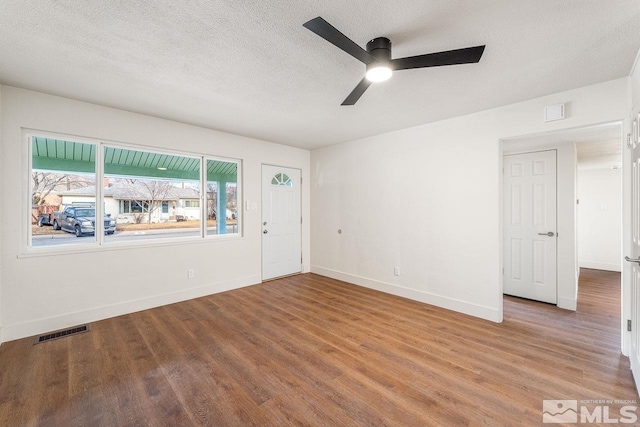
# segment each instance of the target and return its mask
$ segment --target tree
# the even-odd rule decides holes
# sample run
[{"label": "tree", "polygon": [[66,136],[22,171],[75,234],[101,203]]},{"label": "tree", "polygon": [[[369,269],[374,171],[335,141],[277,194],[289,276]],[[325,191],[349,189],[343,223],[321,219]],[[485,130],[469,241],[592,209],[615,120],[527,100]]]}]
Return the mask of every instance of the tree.
[{"label": "tree", "polygon": [[148,215],[148,223],[151,224],[152,214],[154,212],[161,206],[160,202],[167,199],[171,191],[175,187],[168,181],[153,180],[149,181],[141,180],[137,183],[146,190],[146,197],[148,201],[146,208]]},{"label": "tree", "polygon": [[84,187],[85,187],[94,183],[86,177],[75,175],[47,172],[32,171],[32,178],[33,185],[32,190],[32,205],[37,207],[41,206],[45,203],[46,197],[54,191],[67,190]]},{"label": "tree", "polygon": [[211,182],[207,182],[207,219],[217,219],[217,183]]},{"label": "tree", "polygon": [[237,183],[227,183],[226,192],[227,208],[233,212],[237,214]]},{"label": "tree", "polygon": [[[207,182],[207,207],[208,219],[217,219],[218,191],[218,182]],[[237,183],[226,183],[223,189],[221,191],[226,191],[226,201],[227,205],[226,208],[237,215]],[[226,211],[222,213],[222,220],[226,218],[227,213]]]}]

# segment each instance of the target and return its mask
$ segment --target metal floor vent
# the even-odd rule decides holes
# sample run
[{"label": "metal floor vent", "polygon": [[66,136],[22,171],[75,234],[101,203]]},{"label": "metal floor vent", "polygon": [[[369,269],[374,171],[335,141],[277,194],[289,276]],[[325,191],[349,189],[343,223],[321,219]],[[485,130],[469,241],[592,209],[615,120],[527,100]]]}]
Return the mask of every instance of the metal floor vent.
[{"label": "metal floor vent", "polygon": [[85,332],[88,332],[90,329],[90,325],[86,324],[68,329],[53,332],[43,335],[36,337],[34,344],[37,344],[53,340],[60,338]]}]

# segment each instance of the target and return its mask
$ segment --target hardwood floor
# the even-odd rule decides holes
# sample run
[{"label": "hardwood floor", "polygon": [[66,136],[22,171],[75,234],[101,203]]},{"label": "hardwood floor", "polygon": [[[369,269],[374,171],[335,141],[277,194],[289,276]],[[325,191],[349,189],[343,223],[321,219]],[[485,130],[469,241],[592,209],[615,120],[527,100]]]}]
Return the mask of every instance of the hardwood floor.
[{"label": "hardwood floor", "polygon": [[583,269],[577,313],[553,306],[505,296],[504,323],[497,324],[311,274],[294,276],[228,292],[93,323],[90,332],[34,346],[30,337],[0,345],[0,425],[91,426],[162,425],[271,426],[298,425],[402,425],[410,426],[497,425],[541,425],[543,399],[617,399],[638,400],[627,359],[620,354],[619,274]]}]

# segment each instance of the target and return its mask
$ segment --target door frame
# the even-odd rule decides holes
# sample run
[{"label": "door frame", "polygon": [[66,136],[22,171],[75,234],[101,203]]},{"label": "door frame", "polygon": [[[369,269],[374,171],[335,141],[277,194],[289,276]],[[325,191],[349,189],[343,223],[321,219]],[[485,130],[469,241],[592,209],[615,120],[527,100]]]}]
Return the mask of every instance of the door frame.
[{"label": "door frame", "polygon": [[[540,151],[546,149],[556,148],[559,144],[547,144],[526,142],[525,140],[541,139],[546,136],[577,130],[617,125],[620,127],[620,143],[622,147],[623,162],[622,171],[622,244],[623,255],[630,253],[632,245],[631,228],[631,216],[629,212],[631,206],[630,167],[631,158],[630,153],[626,146],[626,137],[630,130],[631,119],[627,117],[622,120],[618,120],[550,131],[499,139],[499,187],[500,191],[499,208],[499,257],[500,263],[499,270],[500,286],[499,295],[501,319],[504,305],[503,283],[504,259],[503,229],[504,225],[504,217],[503,213],[504,205],[503,190],[504,186],[503,171],[504,164],[503,160],[505,154],[516,154],[531,151]],[[623,263],[621,276],[621,351],[623,355],[628,356],[629,345],[631,333],[626,331],[626,319],[630,319],[631,311],[630,301],[631,289],[631,266],[627,263]],[[560,292],[560,270],[563,262],[558,258],[557,270],[558,278],[558,292]],[[576,268],[579,272],[577,266],[577,243],[574,239],[573,245],[576,256]],[[561,228],[560,217],[558,217],[559,234],[563,232]],[[577,297],[578,276],[575,280],[576,299]],[[521,146],[516,148],[518,141],[522,142]],[[558,175],[561,167],[558,160]],[[562,197],[558,191],[557,198]],[[559,308],[566,308],[559,304]],[[506,148],[505,145],[512,145]]]},{"label": "door frame", "polygon": [[[502,170],[504,163],[504,155],[511,154],[519,154],[556,149],[556,198],[557,202],[556,211],[557,250],[556,259],[557,307],[575,311],[577,302],[578,271],[577,264],[577,246],[575,240],[575,215],[576,211],[575,198],[576,163],[575,152],[570,142],[554,142],[542,141],[535,135],[516,138],[502,141],[502,150],[500,178],[501,188],[501,209],[504,209],[504,197],[503,193],[504,183]],[[504,268],[504,217],[501,213],[500,222],[500,249],[501,274]],[[503,285],[500,292],[504,291]]]},{"label": "door frame", "polygon": [[[300,193],[300,197],[299,201],[300,205],[300,213],[301,219],[304,217],[304,213],[303,209],[304,205],[303,200],[304,195],[303,190],[303,174],[304,170],[301,168],[270,163],[261,163],[260,168],[260,231],[262,229],[262,225],[264,221],[263,216],[263,205],[264,201],[262,200],[263,192],[263,167],[266,166],[298,170],[300,173],[300,178],[301,182],[299,183]],[[304,262],[304,254],[303,250],[304,246],[304,239],[303,241],[304,232],[302,219],[300,225],[300,246],[299,251],[301,259],[301,264],[300,273],[305,273]],[[263,238],[264,236],[262,232],[260,232],[261,242],[260,248],[261,270],[260,277],[263,282],[265,281],[264,276]],[[265,279],[269,281],[274,279]]]},{"label": "door frame", "polygon": [[[622,168],[622,256],[631,255],[633,248],[633,230],[631,210],[632,202],[632,154],[626,143],[626,138],[630,133],[632,119],[627,119],[619,122],[621,133],[620,137],[623,157]],[[631,263],[623,261],[621,271],[622,279],[621,302],[621,345],[623,355],[629,356],[630,352],[631,338],[631,332],[627,330],[626,319],[631,319],[632,314],[631,305],[632,279],[633,267]],[[640,327],[640,325],[633,325],[634,328]]]}]

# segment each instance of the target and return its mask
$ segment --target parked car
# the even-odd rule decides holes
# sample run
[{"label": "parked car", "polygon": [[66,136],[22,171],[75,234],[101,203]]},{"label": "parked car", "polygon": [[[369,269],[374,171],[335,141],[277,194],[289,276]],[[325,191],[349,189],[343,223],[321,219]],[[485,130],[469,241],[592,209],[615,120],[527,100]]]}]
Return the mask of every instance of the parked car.
[{"label": "parked car", "polygon": [[60,217],[67,207],[77,207],[94,208],[96,203],[90,202],[74,202],[70,204],[63,204],[59,206],[58,210],[48,213],[39,213],[37,225],[40,227],[47,225],[53,226],[53,229],[60,230]]},{"label": "parked car", "polygon": [[[57,230],[61,229],[68,232],[74,233],[77,237],[81,237],[85,235],[93,235],[95,232],[95,208],[89,207],[83,207],[69,206],[58,216],[54,219],[53,228]],[[105,234],[112,234],[115,232],[116,224],[117,223],[108,215],[103,218]]]},{"label": "parked car", "polygon": [[[226,219],[237,219],[237,213],[229,209],[226,209]],[[213,215],[211,219],[217,219],[217,213],[214,209],[213,214]]]}]

